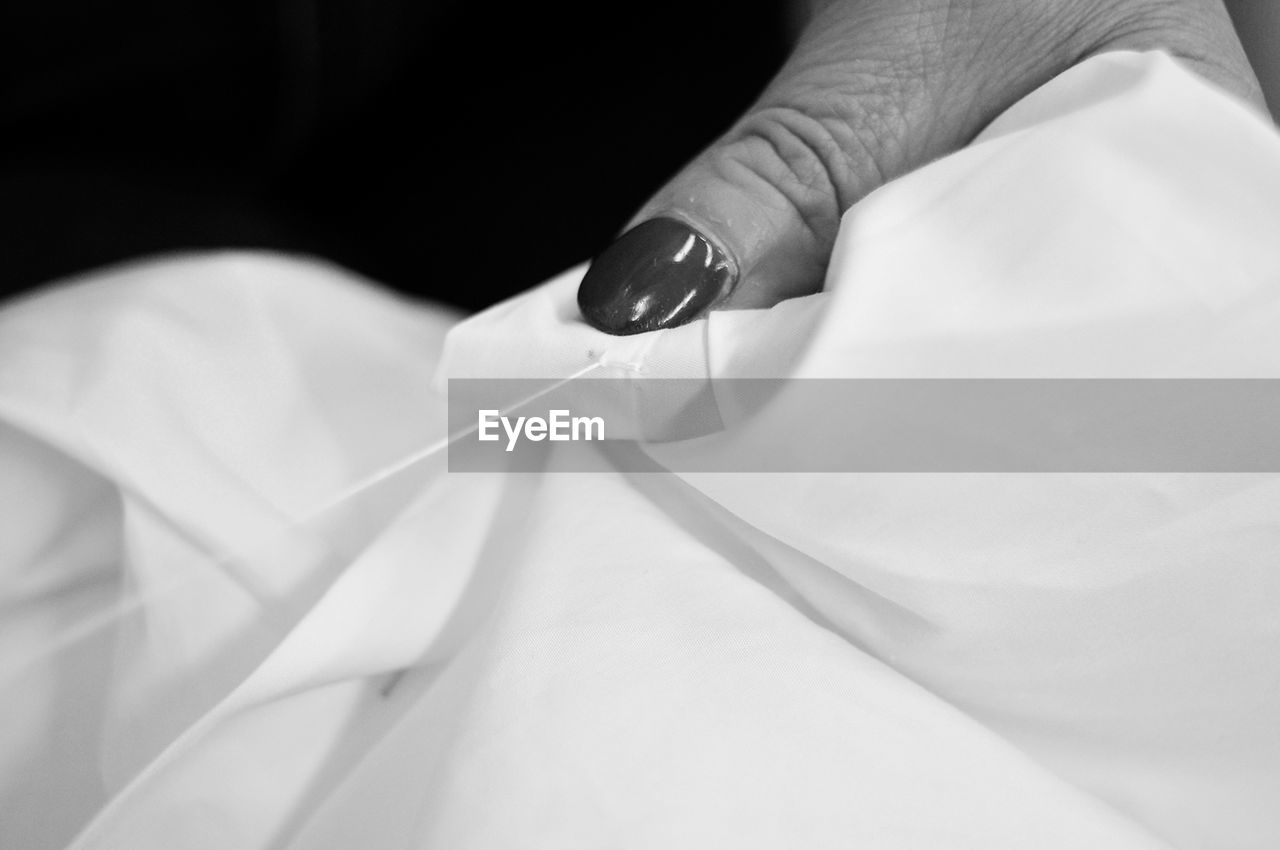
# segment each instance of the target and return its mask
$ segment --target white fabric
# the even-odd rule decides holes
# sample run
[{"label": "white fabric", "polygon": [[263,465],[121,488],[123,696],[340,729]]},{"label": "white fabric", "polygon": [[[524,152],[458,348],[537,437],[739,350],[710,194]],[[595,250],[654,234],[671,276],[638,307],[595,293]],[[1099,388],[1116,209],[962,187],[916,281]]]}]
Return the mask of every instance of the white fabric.
[{"label": "white fabric", "polygon": [[[396,462],[444,438],[443,376],[566,377],[598,362],[594,376],[1205,376],[1276,376],[1280,369],[1280,140],[1271,125],[1158,55],[1113,54],[1093,59],[1028,97],[968,148],[881,189],[847,214],[824,294],[641,337],[610,339],[578,323],[572,301],[580,269],[457,326],[445,312],[399,302],[329,266],[241,253],[151,261],[93,275],[0,310],[0,848],[624,848],[931,847],[1264,848],[1280,844],[1280,482],[1272,475],[809,475],[631,476],[609,471],[528,476],[447,474],[439,452],[396,472]],[[699,451],[749,452],[755,421],[744,421]]]}]

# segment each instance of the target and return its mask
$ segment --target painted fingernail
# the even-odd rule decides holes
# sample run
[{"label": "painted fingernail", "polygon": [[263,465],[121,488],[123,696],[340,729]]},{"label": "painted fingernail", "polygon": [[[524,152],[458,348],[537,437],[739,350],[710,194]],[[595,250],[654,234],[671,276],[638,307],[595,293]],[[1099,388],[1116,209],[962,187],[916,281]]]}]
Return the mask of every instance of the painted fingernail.
[{"label": "painted fingernail", "polygon": [[727,256],[699,232],[674,218],[658,217],[641,223],[626,232],[593,261],[578,290],[578,304],[585,320],[598,329],[614,335],[627,335],[676,326],[692,320],[731,291],[736,282],[736,275]]}]

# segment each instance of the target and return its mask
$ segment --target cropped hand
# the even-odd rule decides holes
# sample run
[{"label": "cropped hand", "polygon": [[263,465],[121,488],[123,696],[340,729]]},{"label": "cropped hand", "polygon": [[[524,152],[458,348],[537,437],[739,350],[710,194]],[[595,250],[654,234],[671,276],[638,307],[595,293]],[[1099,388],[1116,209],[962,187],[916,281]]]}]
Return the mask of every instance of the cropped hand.
[{"label": "cropped hand", "polygon": [[853,203],[889,180],[965,145],[1003,110],[1059,73],[1095,54],[1115,50],[1165,50],[1219,87],[1262,106],[1261,93],[1221,0],[830,0],[818,3],[789,60],[746,115],[664,187],[640,211],[626,232],[594,261],[579,289],[578,302],[586,321],[612,334],[630,334],[683,324],[719,307],[761,307],[820,289],[841,216]]}]

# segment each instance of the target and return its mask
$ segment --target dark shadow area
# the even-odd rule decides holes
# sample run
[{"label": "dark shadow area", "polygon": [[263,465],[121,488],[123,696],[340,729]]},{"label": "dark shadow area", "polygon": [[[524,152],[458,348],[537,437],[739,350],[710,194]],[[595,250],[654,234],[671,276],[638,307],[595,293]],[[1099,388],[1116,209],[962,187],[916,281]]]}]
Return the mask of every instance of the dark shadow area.
[{"label": "dark shadow area", "polygon": [[148,253],[203,247],[270,247],[325,256],[402,291],[475,309],[511,295],[600,250],[651,192],[728,125],[753,99],[784,58],[783,3],[768,0],[748,7],[660,0],[629,5],[569,0],[552,4],[321,0],[175,0],[165,1],[17,0],[0,10],[0,297],[57,277]]}]

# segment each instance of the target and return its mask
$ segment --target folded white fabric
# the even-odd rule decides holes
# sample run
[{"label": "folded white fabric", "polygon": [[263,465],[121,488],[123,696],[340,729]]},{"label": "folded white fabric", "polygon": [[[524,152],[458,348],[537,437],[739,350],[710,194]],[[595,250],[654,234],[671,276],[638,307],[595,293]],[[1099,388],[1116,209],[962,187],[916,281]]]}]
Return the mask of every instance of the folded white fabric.
[{"label": "folded white fabric", "polygon": [[[847,214],[823,294],[640,337],[608,338],[578,322],[572,300],[580,269],[463,323],[392,299],[328,266],[251,254],[149,262],[93,276],[0,310],[0,836],[0,846],[102,848],[371,848],[1274,847],[1280,840],[1280,521],[1280,481],[1270,475],[622,475],[601,454],[599,471],[516,476],[447,473],[443,461],[443,376],[564,378],[597,363],[593,377],[1280,377],[1280,140],[1271,125],[1158,54],[1110,54],[1090,60],[1020,102],[968,148],[882,188]],[[749,420],[698,448],[733,455],[778,423]],[[650,447],[659,465],[683,448]]]}]

